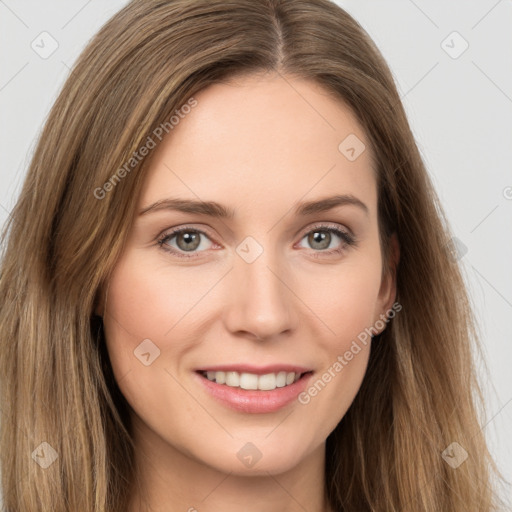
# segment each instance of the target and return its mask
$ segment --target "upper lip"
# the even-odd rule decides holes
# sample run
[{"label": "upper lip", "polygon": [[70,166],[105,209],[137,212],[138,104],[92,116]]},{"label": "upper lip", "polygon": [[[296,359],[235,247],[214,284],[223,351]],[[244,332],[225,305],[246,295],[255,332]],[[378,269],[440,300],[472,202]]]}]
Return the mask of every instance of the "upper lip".
[{"label": "upper lip", "polygon": [[257,366],[245,364],[221,364],[219,365],[213,365],[202,367],[197,370],[198,372],[215,371],[220,371],[229,372],[229,371],[241,373],[249,373],[259,375],[263,375],[273,373],[285,372],[289,373],[292,372],[301,374],[313,371],[308,368],[300,366],[287,364],[275,364],[263,366]]}]

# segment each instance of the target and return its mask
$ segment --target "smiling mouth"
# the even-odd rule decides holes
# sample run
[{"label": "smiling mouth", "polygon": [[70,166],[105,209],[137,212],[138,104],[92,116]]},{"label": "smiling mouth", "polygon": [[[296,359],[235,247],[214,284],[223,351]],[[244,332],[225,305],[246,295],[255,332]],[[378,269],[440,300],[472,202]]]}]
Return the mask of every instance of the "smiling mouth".
[{"label": "smiling mouth", "polygon": [[302,373],[294,372],[287,372],[283,371],[275,373],[269,373],[261,375],[251,373],[231,371],[198,371],[200,375],[212,382],[234,388],[240,388],[246,390],[252,390],[271,391],[279,388],[283,388],[293,384],[305,376],[311,374],[311,371]]}]

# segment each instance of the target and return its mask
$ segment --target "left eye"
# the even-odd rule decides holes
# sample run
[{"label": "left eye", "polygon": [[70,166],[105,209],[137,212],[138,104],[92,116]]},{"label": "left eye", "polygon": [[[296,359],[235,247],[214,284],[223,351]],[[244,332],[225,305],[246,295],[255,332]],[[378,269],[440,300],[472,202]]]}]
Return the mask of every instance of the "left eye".
[{"label": "left eye", "polygon": [[[325,251],[327,254],[340,252],[347,246],[354,245],[355,241],[353,236],[347,232],[335,227],[329,226],[318,226],[306,233],[302,240],[307,240],[309,246],[319,250],[317,252],[321,252]],[[337,248],[330,247],[333,240],[333,234],[341,240],[341,248],[339,242]]]}]

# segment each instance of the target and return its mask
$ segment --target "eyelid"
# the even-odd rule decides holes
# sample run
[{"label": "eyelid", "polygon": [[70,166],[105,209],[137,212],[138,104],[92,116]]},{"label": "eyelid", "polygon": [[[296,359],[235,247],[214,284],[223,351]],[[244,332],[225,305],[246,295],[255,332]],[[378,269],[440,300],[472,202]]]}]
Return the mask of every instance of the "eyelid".
[{"label": "eyelid", "polygon": [[345,233],[351,237],[351,238],[355,238],[355,236],[351,229],[344,225],[337,223],[326,221],[325,222],[319,221],[314,223],[303,230],[299,231],[301,238],[312,231],[317,230],[332,228],[340,231]]}]

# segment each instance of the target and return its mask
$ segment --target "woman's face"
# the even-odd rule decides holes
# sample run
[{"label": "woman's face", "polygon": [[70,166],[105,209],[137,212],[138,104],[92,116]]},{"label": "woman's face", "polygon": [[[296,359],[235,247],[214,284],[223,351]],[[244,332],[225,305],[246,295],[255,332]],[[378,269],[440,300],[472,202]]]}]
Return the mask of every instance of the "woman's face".
[{"label": "woman's face", "polygon": [[350,407],[365,374],[370,349],[368,329],[383,330],[382,318],[394,300],[394,285],[390,277],[383,277],[377,214],[377,190],[367,137],[351,112],[314,83],[287,77],[250,76],[227,84],[210,86],[195,96],[197,103],[157,146],[138,203],[137,214],[123,253],[113,272],[102,311],[109,354],[118,385],[131,406],[137,438],[147,446],[158,446],[162,455],[179,452],[188,459],[226,472],[260,474],[286,472],[323,448],[325,440]]}]

